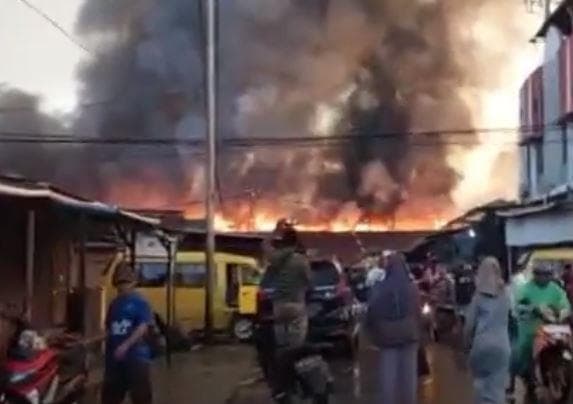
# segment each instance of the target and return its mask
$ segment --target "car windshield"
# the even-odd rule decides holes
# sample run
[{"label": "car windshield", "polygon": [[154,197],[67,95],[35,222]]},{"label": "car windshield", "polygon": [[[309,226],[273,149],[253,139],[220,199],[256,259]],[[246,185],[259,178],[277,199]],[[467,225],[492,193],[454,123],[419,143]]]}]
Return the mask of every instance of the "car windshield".
[{"label": "car windshield", "polygon": [[313,286],[332,286],[338,284],[340,277],[339,273],[334,264],[330,262],[326,261],[317,261],[311,263],[311,279]]}]

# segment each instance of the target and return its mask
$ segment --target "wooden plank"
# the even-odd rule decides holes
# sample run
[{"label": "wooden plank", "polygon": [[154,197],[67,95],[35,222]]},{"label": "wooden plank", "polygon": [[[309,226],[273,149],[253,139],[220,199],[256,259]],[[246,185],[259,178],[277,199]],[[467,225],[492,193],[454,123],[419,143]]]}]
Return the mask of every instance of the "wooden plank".
[{"label": "wooden plank", "polygon": [[170,331],[175,326],[175,287],[174,283],[176,254],[176,246],[174,240],[165,240],[165,246],[168,252],[167,285],[166,301],[167,315],[167,353],[167,363],[170,368],[172,361],[172,344],[169,337]]},{"label": "wooden plank", "polygon": [[35,259],[36,241],[35,243],[36,233],[36,214],[34,210],[28,210],[27,215],[26,249],[26,260],[25,277],[26,283],[25,306],[25,317],[28,322],[32,322],[32,312],[34,289],[34,279]]},{"label": "wooden plank", "polygon": [[81,292],[82,310],[82,326],[84,335],[87,334],[89,327],[88,294],[87,281],[87,275],[86,252],[87,234],[86,219],[85,215],[81,215],[80,219],[79,234],[79,288]]}]

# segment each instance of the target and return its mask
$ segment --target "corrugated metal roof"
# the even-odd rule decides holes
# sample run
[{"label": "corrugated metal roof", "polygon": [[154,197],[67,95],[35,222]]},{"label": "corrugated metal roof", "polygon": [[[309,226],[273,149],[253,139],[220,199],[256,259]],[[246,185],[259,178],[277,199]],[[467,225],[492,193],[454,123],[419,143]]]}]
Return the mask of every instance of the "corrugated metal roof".
[{"label": "corrugated metal roof", "polygon": [[23,179],[15,179],[7,177],[0,177],[0,197],[5,197],[19,199],[25,199],[43,201],[50,201],[60,206],[73,209],[98,216],[121,217],[128,220],[145,224],[151,226],[158,226],[161,220],[148,217],[97,201],[93,201],[70,194],[46,183],[35,182]]},{"label": "corrugated metal roof", "polygon": [[555,202],[552,202],[540,205],[527,206],[506,210],[496,212],[498,216],[503,217],[516,217],[539,213],[551,210],[557,207],[559,205]]},{"label": "corrugated metal roof", "polygon": [[117,209],[117,214],[127,219],[129,219],[135,221],[142,222],[151,226],[158,226],[161,224],[161,220],[159,219],[146,216],[132,212],[127,210]]},{"label": "corrugated metal roof", "polygon": [[475,207],[463,214],[463,215],[453,219],[441,228],[437,233],[446,232],[451,230],[456,231],[466,229],[473,224],[482,221],[488,212],[496,211],[499,209],[508,209],[517,206],[517,202],[508,201],[499,199],[486,204]]}]

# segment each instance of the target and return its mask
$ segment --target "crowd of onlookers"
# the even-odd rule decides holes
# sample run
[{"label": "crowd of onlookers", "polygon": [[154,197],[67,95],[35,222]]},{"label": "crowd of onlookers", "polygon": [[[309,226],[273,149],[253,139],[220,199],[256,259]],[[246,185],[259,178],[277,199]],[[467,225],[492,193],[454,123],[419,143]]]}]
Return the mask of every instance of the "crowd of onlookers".
[{"label": "crowd of onlookers", "polygon": [[456,271],[448,271],[447,267],[432,258],[423,266],[408,266],[403,255],[396,253],[386,253],[368,277],[369,295],[366,325],[367,334],[380,351],[381,384],[382,396],[388,398],[389,403],[417,403],[416,389],[419,373],[417,366],[423,365],[416,353],[425,340],[420,333],[421,324],[420,300],[426,296],[436,305],[450,306],[457,315],[459,325],[463,326],[463,340],[474,382],[475,403],[505,403],[508,393],[514,394],[515,378],[521,378],[528,398],[535,399],[539,382],[534,372],[536,355],[539,349],[536,337],[545,320],[544,313],[554,313],[555,322],[566,321],[570,314],[570,300],[573,296],[573,272],[570,265],[565,266],[560,274],[542,262],[534,264],[530,279],[522,274],[508,283],[498,260],[492,256],[483,258],[475,271],[470,266],[459,266]]},{"label": "crowd of onlookers", "polygon": [[[423,348],[427,340],[422,325],[422,302],[427,300],[436,306],[450,307],[463,331],[463,340],[474,382],[475,402],[499,404],[505,402],[508,387],[512,388],[514,378],[522,378],[529,396],[535,395],[533,370],[536,332],[543,323],[543,314],[550,310],[561,320],[569,317],[573,295],[573,268],[567,264],[557,278],[552,268],[542,263],[534,265],[531,278],[512,278],[514,282],[508,283],[498,260],[493,257],[484,257],[475,270],[469,266],[461,266],[454,271],[431,256],[422,266],[410,266],[403,255],[397,252],[384,252],[368,271],[365,281],[368,290],[364,329],[371,343],[378,348],[380,369],[379,388],[385,404],[413,404],[417,402],[419,376],[427,373]],[[105,375],[102,402],[108,404],[121,403],[128,393],[134,403],[150,403],[152,399],[150,364],[154,354],[153,327],[154,319],[150,305],[135,291],[136,279],[133,269],[126,265],[115,271],[113,280],[119,294],[110,305],[106,322],[106,340]],[[267,246],[268,264],[265,275],[276,279],[276,292],[273,297],[274,337],[278,346],[294,348],[305,343],[308,323],[305,298],[311,280],[310,265],[294,229],[283,224],[277,228]],[[274,391],[276,401],[288,403],[291,397],[278,386]]]}]

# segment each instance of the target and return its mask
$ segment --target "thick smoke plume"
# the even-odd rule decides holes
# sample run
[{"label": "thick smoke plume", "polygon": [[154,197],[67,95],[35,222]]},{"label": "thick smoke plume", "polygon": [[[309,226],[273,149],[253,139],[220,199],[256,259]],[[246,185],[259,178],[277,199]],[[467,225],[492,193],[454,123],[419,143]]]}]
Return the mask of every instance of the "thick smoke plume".
[{"label": "thick smoke plume", "polygon": [[[0,84],[0,132],[11,134],[12,133],[33,134],[44,133],[61,133],[64,129],[63,118],[50,116],[40,111],[40,100],[37,96]],[[19,177],[23,175],[37,179],[47,181],[62,177],[64,167],[58,162],[59,154],[64,150],[60,147],[43,146],[38,144],[4,144],[0,149],[0,172],[4,174]]]},{"label": "thick smoke plume", "polygon": [[[521,3],[482,0],[221,0],[219,9],[220,99],[220,135],[246,138],[317,137],[311,145],[238,149],[220,148],[218,180],[225,210],[239,221],[252,216],[253,210],[275,210],[308,223],[337,220],[348,226],[378,218],[423,217],[430,221],[453,212],[452,193],[464,176],[449,164],[450,146],[436,144],[451,138],[409,136],[414,131],[449,130],[479,126],[479,93],[504,85],[498,70],[512,58],[512,50],[522,41],[520,20],[513,17]],[[91,107],[79,110],[74,132],[107,138],[137,137],[185,139],[204,139],[204,33],[202,0],[86,0],[77,22],[77,33],[99,56],[80,66],[81,101]],[[132,206],[159,208],[188,205],[202,197],[203,179],[202,158],[192,147],[176,146],[85,147],[79,160],[91,180],[73,184],[83,192]],[[352,135],[350,141],[332,146],[328,138],[337,135]],[[467,153],[467,147],[457,147],[456,153]],[[387,133],[397,134],[383,139],[376,136]],[[251,199],[247,207],[235,203]]]}]

